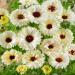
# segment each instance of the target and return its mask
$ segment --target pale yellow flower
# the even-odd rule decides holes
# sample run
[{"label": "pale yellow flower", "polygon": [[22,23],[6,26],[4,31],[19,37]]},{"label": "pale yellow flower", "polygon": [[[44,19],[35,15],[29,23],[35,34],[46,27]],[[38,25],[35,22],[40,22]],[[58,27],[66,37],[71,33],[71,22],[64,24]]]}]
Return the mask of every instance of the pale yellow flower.
[{"label": "pale yellow flower", "polygon": [[44,73],[45,74],[50,74],[52,70],[52,68],[48,65],[44,65],[42,68],[42,70]]},{"label": "pale yellow flower", "polygon": [[27,71],[28,67],[25,65],[19,65],[16,69],[17,72],[21,74],[23,74]]},{"label": "pale yellow flower", "polygon": [[9,22],[9,18],[6,16],[2,16],[0,20],[0,23],[3,24],[7,24]]}]

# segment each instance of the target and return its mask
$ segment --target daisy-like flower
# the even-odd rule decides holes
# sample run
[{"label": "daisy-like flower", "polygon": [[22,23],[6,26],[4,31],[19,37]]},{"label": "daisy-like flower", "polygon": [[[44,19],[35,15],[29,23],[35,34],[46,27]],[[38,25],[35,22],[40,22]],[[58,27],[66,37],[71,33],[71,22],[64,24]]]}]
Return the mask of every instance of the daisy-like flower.
[{"label": "daisy-like flower", "polygon": [[0,34],[0,45],[5,48],[11,48],[17,44],[17,40],[16,35],[14,32],[10,31],[6,31]]},{"label": "daisy-like flower", "polygon": [[28,69],[26,65],[19,65],[16,69],[17,72],[21,74],[24,74],[27,70]]},{"label": "daisy-like flower", "polygon": [[45,74],[50,74],[52,72],[52,68],[48,65],[44,65],[42,68],[42,70],[44,73]]},{"label": "daisy-like flower", "polygon": [[48,18],[44,21],[41,23],[40,22],[39,28],[41,32],[45,35],[51,35],[55,34],[58,30],[60,26],[60,22],[56,21],[58,20],[56,19],[52,16],[48,16],[50,17]]},{"label": "daisy-like flower", "polygon": [[30,22],[33,22],[38,24],[39,23],[45,20],[46,16],[48,16],[44,13],[44,9],[43,11],[40,5],[34,5],[30,6],[28,9],[27,7],[28,15]]},{"label": "daisy-like flower", "polygon": [[40,44],[41,40],[41,36],[40,32],[36,29],[31,27],[25,27],[27,28],[23,28],[18,34],[18,39],[19,39],[18,43],[20,47],[26,50],[34,50],[32,49],[36,48],[37,45]]},{"label": "daisy-like flower", "polygon": [[40,46],[40,50],[41,49],[43,53],[47,54],[48,56],[52,53],[54,52],[58,52],[62,50],[62,46],[61,46],[60,42],[56,41],[58,40],[52,39],[47,39],[43,40]]},{"label": "daisy-like flower", "polygon": [[67,67],[69,64],[69,57],[67,53],[60,53],[62,52],[59,53],[55,52],[51,54],[49,58],[49,64],[57,69],[58,68],[62,68],[62,69]]},{"label": "daisy-like flower", "polygon": [[63,47],[64,48],[65,48],[70,44],[72,43],[74,36],[73,38],[73,34],[71,30],[69,29],[63,29],[63,28],[59,30],[54,36],[54,38],[61,42],[61,43]]},{"label": "daisy-like flower", "polygon": [[28,51],[23,55],[22,59],[22,63],[27,65],[29,68],[34,69],[32,68],[37,68],[41,67],[44,63],[45,62],[45,58],[44,54],[40,54],[42,53],[38,50],[34,50],[32,51]]},{"label": "daisy-like flower", "polygon": [[37,0],[19,0],[20,3],[24,6],[25,5],[27,7],[34,4],[38,4]]},{"label": "daisy-like flower", "polygon": [[45,1],[42,5],[42,10],[47,10],[45,11],[49,14],[47,15],[52,15],[57,18],[59,19],[60,18],[63,11],[63,8],[61,3],[60,0],[49,0]]},{"label": "daisy-like flower", "polygon": [[25,9],[17,9],[13,11],[12,11],[10,15],[10,20],[12,23],[13,24],[17,26],[21,26],[20,27],[27,24],[28,20],[27,13]]},{"label": "daisy-like flower", "polygon": [[21,60],[22,53],[13,49],[12,49],[9,51],[4,52],[4,53],[1,57],[2,62],[6,65],[9,65],[13,63],[14,62],[18,63],[22,61]]},{"label": "daisy-like flower", "polygon": [[64,9],[61,17],[62,21],[68,21],[72,23],[75,23],[75,14],[69,7],[68,10]]},{"label": "daisy-like flower", "polygon": [[71,60],[75,60],[75,44],[71,44],[70,46],[69,44],[69,47],[67,51]]}]

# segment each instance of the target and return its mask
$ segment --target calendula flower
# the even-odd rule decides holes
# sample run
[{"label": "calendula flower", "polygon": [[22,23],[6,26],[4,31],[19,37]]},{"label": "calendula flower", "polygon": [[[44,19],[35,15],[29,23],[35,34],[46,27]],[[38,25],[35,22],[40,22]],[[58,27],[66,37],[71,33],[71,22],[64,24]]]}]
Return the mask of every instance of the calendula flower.
[{"label": "calendula flower", "polygon": [[18,45],[22,48],[26,50],[32,50],[36,48],[38,44],[39,45],[41,41],[41,35],[39,31],[35,28],[29,27],[25,27],[27,28],[23,28],[18,34]]},{"label": "calendula flower", "polygon": [[4,52],[4,53],[1,57],[2,63],[6,64],[4,65],[9,65],[13,63],[14,62],[18,63],[22,61],[21,60],[22,53],[13,49],[12,49],[9,51]]},{"label": "calendula flower", "polygon": [[66,68],[69,64],[69,57],[67,53],[59,52],[53,52],[55,53],[51,53],[51,55],[49,57],[49,64],[57,69],[58,68],[62,68],[60,69]]},{"label": "calendula flower", "polygon": [[9,22],[9,18],[6,16],[1,16],[0,23],[4,25],[8,23]]},{"label": "calendula flower", "polygon": [[48,65],[44,65],[42,68],[43,73],[46,74],[50,74],[52,70],[52,68]]},{"label": "calendula flower", "polygon": [[23,54],[22,59],[22,63],[27,65],[28,67],[32,69],[34,68],[37,69],[35,68],[39,68],[44,64],[45,60],[45,57],[43,53],[42,53],[38,50],[32,50],[34,51],[30,50],[32,51],[27,51],[27,52]]},{"label": "calendula flower", "polygon": [[17,72],[21,74],[23,74],[27,71],[28,67],[25,65],[19,65],[16,69]]}]

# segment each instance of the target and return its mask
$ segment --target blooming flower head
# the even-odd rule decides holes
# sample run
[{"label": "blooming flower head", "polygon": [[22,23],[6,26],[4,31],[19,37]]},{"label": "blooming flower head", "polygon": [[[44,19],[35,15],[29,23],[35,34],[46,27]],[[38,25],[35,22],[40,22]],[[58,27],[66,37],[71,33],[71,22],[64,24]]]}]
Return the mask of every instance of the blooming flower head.
[{"label": "blooming flower head", "polygon": [[23,74],[27,71],[28,67],[25,65],[19,65],[16,69],[17,72],[21,74]]},{"label": "blooming flower head", "polygon": [[[39,31],[35,28],[29,27],[25,27],[27,28],[23,28],[18,34],[18,38],[19,42],[18,40],[18,45],[22,48],[26,50],[32,50],[36,48],[38,44],[39,45],[41,41],[41,35]],[[20,40],[19,41],[19,39],[20,39]]]},{"label": "blooming flower head", "polygon": [[21,56],[22,56],[21,52],[19,52],[13,49],[12,49],[9,51],[4,52],[4,53],[1,57],[2,61],[5,65],[9,65],[13,63],[14,62],[19,63],[21,60]]},{"label": "blooming flower head", "polygon": [[69,57],[67,53],[65,53],[59,52],[61,53],[57,52],[52,53],[49,57],[49,64],[57,69],[58,68],[62,68],[60,69],[66,68],[69,64]]},{"label": "blooming flower head", "polygon": [[52,70],[52,68],[48,65],[44,65],[42,68],[43,73],[46,74],[50,74]]},{"label": "blooming flower head", "polygon": [[27,65],[28,67],[32,69],[35,68],[35,69],[40,67],[44,64],[45,60],[45,58],[44,54],[43,54],[38,50],[32,50],[34,51],[30,50],[32,51],[27,51],[27,52],[23,54],[22,61],[22,63]]}]

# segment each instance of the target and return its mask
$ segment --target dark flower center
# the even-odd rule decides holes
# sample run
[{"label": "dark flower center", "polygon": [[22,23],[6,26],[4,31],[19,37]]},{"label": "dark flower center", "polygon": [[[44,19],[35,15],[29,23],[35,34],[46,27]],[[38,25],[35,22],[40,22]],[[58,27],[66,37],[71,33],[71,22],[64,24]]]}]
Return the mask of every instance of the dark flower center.
[{"label": "dark flower center", "polygon": [[52,44],[47,47],[50,49],[52,49],[54,46]]},{"label": "dark flower center", "polygon": [[35,38],[31,35],[28,35],[26,38],[27,43],[28,42],[32,42],[34,39]]},{"label": "dark flower center", "polygon": [[6,37],[6,42],[9,43],[13,40],[12,39],[8,37],[7,39]]},{"label": "dark flower center", "polygon": [[37,12],[33,12],[33,16],[37,18],[41,16],[40,12],[36,11]]},{"label": "dark flower center", "polygon": [[73,55],[75,55],[75,51],[73,50],[72,49],[69,53]]},{"label": "dark flower center", "polygon": [[23,14],[19,14],[18,17],[18,19],[24,19],[24,15]]},{"label": "dark flower center", "polygon": [[3,16],[5,15],[0,15],[0,20],[2,16]]},{"label": "dark flower center", "polygon": [[65,39],[65,35],[61,34],[60,37],[61,39]]},{"label": "dark flower center", "polygon": [[47,29],[51,29],[52,28],[52,24],[48,24],[47,27]]},{"label": "dark flower center", "polygon": [[67,19],[69,17],[67,15],[63,15],[62,17],[63,19]]},{"label": "dark flower center", "polygon": [[36,60],[35,55],[34,57],[30,57],[32,58],[29,60],[34,61]]},{"label": "dark flower center", "polygon": [[16,58],[14,57],[16,56],[12,55],[10,56],[10,60],[12,60]]},{"label": "dark flower center", "polygon": [[62,58],[58,57],[60,58],[56,58],[56,60],[59,64],[60,63],[63,61]]},{"label": "dark flower center", "polygon": [[49,10],[52,12],[54,12],[56,8],[54,8],[56,7],[52,5],[48,7],[48,11]]}]

